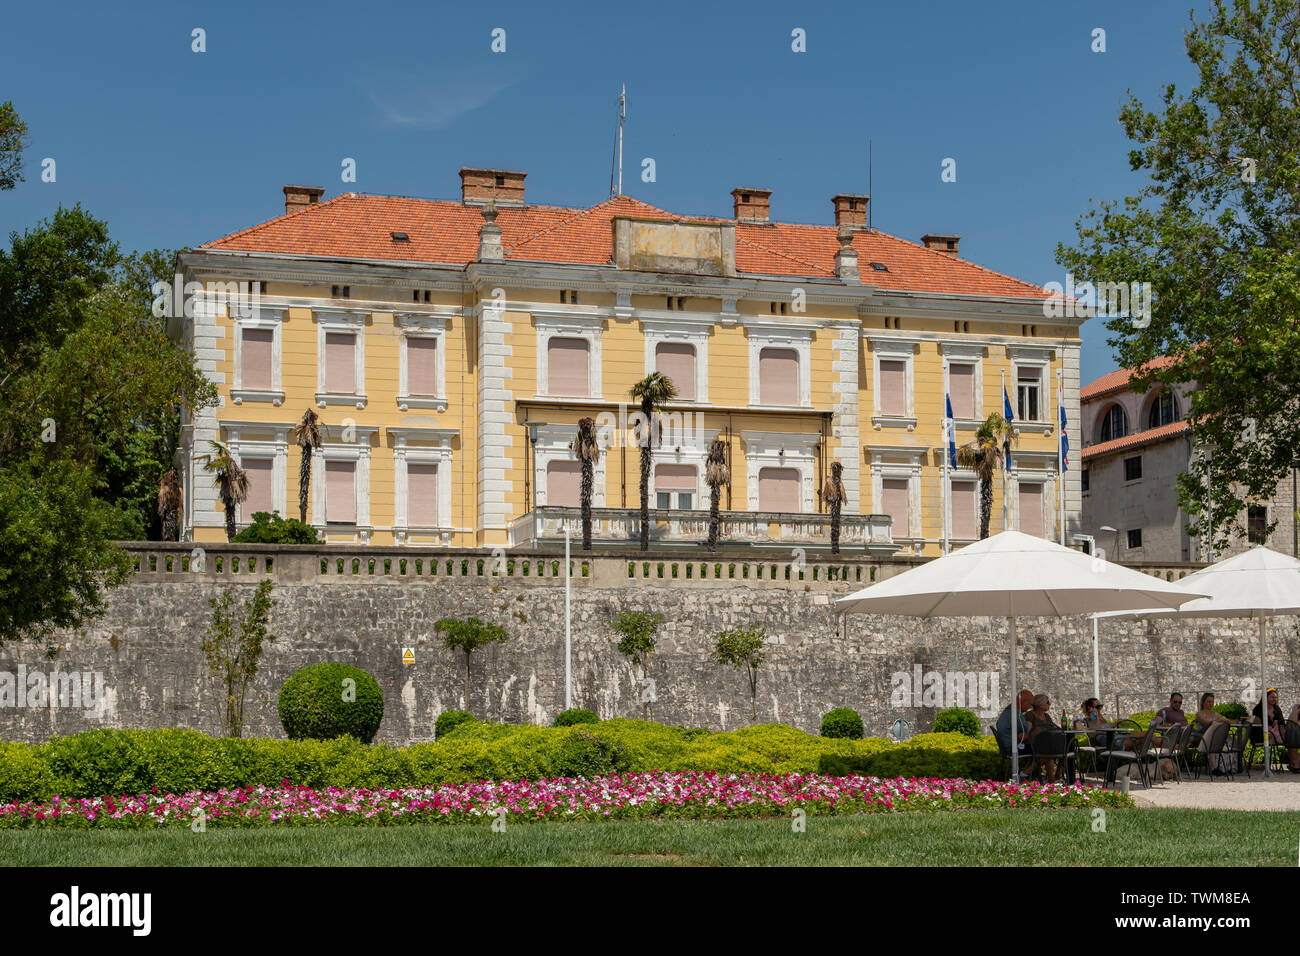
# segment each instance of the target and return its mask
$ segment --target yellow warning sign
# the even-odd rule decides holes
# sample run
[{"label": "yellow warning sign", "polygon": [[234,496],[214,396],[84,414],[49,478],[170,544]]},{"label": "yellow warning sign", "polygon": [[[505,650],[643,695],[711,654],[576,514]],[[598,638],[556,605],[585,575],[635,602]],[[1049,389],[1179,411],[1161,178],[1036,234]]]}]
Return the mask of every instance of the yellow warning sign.
[{"label": "yellow warning sign", "polygon": [[402,658],[404,664],[413,664],[415,660],[415,657],[413,648],[408,647],[403,649]]}]

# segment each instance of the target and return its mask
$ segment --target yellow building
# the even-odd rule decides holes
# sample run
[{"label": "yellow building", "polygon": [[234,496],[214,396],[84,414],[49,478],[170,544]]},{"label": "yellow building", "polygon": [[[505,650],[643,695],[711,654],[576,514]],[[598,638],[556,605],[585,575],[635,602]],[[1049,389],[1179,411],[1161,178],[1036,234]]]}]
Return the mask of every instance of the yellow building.
[{"label": "yellow building", "polygon": [[[463,169],[459,202],[348,194],[323,202],[320,188],[285,186],[285,215],[180,255],[177,268],[186,290],[200,289],[178,331],[220,391],[220,405],[191,416],[181,436],[187,536],[196,541],[224,541],[223,510],[201,461],[213,440],[226,442],[249,475],[249,499],[238,510],[241,527],[260,509],[297,516],[300,454],[291,429],[309,407],[323,419],[326,440],[312,460],[308,518],[333,543],[525,547],[562,541],[564,523],[577,516],[577,464],[569,447],[580,417],[596,417],[603,448],[593,494],[600,545],[633,543],[639,534],[639,449],[631,385],[658,368],[680,392],[659,424],[651,482],[652,536],[659,545],[695,546],[708,532],[704,459],[715,436],[727,442],[732,479],[722,496],[724,547],[829,547],[822,485],[833,460],[844,464],[843,550],[937,555],[944,537],[942,424],[945,392],[952,395],[959,444],[1010,394],[1018,433],[1007,484],[1006,527],[1058,537],[1057,390],[1061,387],[1070,429],[1078,426],[1079,320],[1045,319],[1044,290],[962,260],[956,236],[928,235],[918,245],[866,227],[866,196],[835,195],[832,226],[771,222],[769,190],[737,188],[732,219],[682,217],[623,195],[588,209],[531,205],[524,200],[524,172]],[[957,546],[977,536],[978,492],[972,473],[952,471],[949,537]],[[1064,493],[1066,531],[1078,530],[1078,471],[1068,471]],[[994,481],[993,531],[1004,528],[1001,477]]]}]

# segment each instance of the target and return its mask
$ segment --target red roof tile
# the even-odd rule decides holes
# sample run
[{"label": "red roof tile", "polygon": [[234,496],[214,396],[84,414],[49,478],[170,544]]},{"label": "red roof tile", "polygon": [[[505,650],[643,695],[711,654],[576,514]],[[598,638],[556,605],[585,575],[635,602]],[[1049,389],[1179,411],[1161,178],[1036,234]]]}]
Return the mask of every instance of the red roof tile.
[{"label": "red roof tile", "polygon": [[[204,244],[202,249],[353,259],[388,260],[463,265],[477,259],[479,230],[483,224],[480,208],[456,202],[348,193]],[[498,219],[507,260],[603,265],[612,263],[612,218],[624,216],[678,220],[685,218],[624,195],[586,209],[546,206],[500,207]],[[887,290],[1041,299],[1047,295],[1042,288],[881,232],[855,232],[852,245],[858,251],[863,282]],[[741,273],[778,276],[835,278],[834,256],[839,246],[834,226],[736,223],[736,269]],[[406,232],[410,242],[393,242],[391,232]],[[874,261],[886,265],[888,272],[874,271],[869,264]],[[688,217],[716,222],[731,221],[705,217]]]},{"label": "red roof tile", "polygon": [[[1114,392],[1125,391],[1128,387],[1129,381],[1139,369],[1135,367],[1120,369],[1110,373],[1082,387],[1080,391],[1080,400],[1085,401]],[[1153,369],[1160,369],[1173,364],[1174,359],[1167,356],[1157,357],[1142,368]]]},{"label": "red roof tile", "polygon": [[1083,447],[1081,454],[1082,459],[1086,460],[1134,448],[1181,435],[1190,430],[1190,424],[1186,420],[1173,422],[1156,428],[1141,431],[1116,439]]}]

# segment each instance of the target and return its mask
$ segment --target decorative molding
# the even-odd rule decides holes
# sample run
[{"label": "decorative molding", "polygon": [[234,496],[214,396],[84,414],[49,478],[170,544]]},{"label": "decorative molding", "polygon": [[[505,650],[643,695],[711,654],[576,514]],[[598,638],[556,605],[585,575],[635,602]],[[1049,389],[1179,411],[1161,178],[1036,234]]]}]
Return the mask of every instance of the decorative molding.
[{"label": "decorative molding", "polygon": [[[394,515],[392,528],[396,545],[408,544],[411,533],[437,535],[446,542],[450,540],[449,528],[451,524],[453,459],[452,442],[460,433],[457,429],[399,427],[386,429],[394,439]],[[436,511],[440,524],[436,527],[412,527],[409,523],[409,476],[408,465],[413,462],[420,464],[435,464],[437,468],[437,494]]]},{"label": "decorative molding", "polygon": [[745,316],[744,326],[749,345],[749,375],[750,405],[758,407],[777,407],[764,405],[761,401],[760,356],[763,348],[782,348],[794,350],[797,354],[798,372],[799,408],[811,408],[811,342],[815,327],[785,323],[769,323],[751,320]]},{"label": "decorative molding", "polygon": [[[589,312],[572,312],[553,310],[533,310],[531,314],[537,333],[537,393],[539,397],[574,397],[597,399],[601,397],[602,358],[601,347],[605,316]],[[580,338],[588,342],[588,394],[584,396],[569,396],[553,395],[549,389],[548,343],[550,338]]]},{"label": "decorative molding", "polygon": [[802,513],[815,513],[815,450],[822,436],[818,433],[790,433],[742,430],[740,434],[745,446],[744,455],[747,472],[748,506],[750,511],[759,511],[759,475],[762,467],[794,468],[800,475],[800,504]]},{"label": "decorative molding", "polygon": [[[576,461],[571,445],[577,434],[577,424],[553,424],[531,423],[530,428],[536,432],[536,440],[533,444],[533,490],[536,506],[547,506],[547,468],[553,461]],[[597,429],[597,441],[601,444],[602,452],[593,467],[592,507],[605,507],[606,489],[606,465],[608,446],[603,441],[609,437],[601,435],[602,429]],[[528,502],[524,504],[527,511],[533,511],[533,502]]]},{"label": "decorative molding", "polygon": [[[268,307],[260,304],[252,316],[227,316],[231,321],[233,332],[233,379],[230,392],[232,404],[238,406],[246,402],[269,402],[278,407],[284,402],[282,380],[282,328],[286,309]],[[242,348],[244,331],[249,329],[268,330],[272,331],[271,381],[269,389],[247,389],[243,388]]]},{"label": "decorative molding", "polygon": [[[399,387],[396,401],[400,412],[405,412],[412,408],[424,408],[445,411],[449,404],[446,395],[446,323],[448,316],[406,312],[394,313],[395,324],[399,333]],[[409,389],[408,343],[411,338],[433,339],[436,343],[435,358],[435,383],[437,391],[435,395],[411,395]]]},{"label": "decorative molding", "polygon": [[[365,392],[365,324],[371,313],[369,309],[359,309],[331,307],[312,311],[317,327],[317,357],[318,383],[315,399],[319,407],[326,407],[331,404],[351,404],[362,410],[368,402]],[[326,382],[326,335],[330,332],[354,334],[354,394],[333,393],[328,390]]]},{"label": "decorative molding", "polygon": [[702,405],[708,404],[708,341],[715,321],[712,317],[706,321],[667,319],[641,318],[645,357],[645,376],[656,370],[656,347],[662,343],[675,343],[692,345],[695,351],[695,397],[690,403]]}]

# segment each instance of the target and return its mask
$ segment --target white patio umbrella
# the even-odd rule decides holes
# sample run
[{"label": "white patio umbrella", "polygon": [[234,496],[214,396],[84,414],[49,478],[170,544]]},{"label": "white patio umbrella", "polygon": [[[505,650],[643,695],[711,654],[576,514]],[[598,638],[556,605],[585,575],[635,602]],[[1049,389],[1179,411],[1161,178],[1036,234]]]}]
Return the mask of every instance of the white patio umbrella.
[{"label": "white patio umbrella", "polygon": [[[1059,617],[1080,615],[1098,611],[1180,606],[1201,594],[1054,543],[1015,531],[1005,531],[844,597],[835,603],[839,611],[900,615],[915,617],[957,617],[1006,616],[1010,633],[1010,669],[1013,736],[1015,729],[1017,617]],[[1013,778],[1018,774],[1018,752],[1013,738],[1011,750]]]},{"label": "white patio umbrella", "polygon": [[1180,618],[1203,617],[1248,617],[1257,621],[1260,650],[1260,689],[1264,699],[1261,707],[1263,736],[1265,751],[1264,776],[1270,778],[1266,662],[1266,619],[1271,616],[1300,613],[1300,560],[1258,545],[1246,552],[1227,558],[1188,576],[1175,584],[1187,591],[1207,595],[1188,602],[1176,610],[1165,607],[1155,607],[1134,611],[1097,614],[1097,618],[1171,616]]}]

